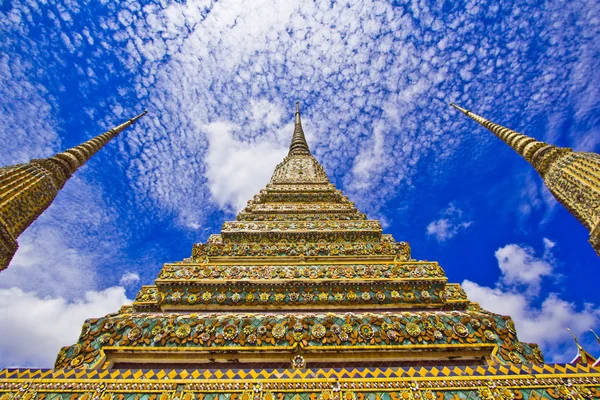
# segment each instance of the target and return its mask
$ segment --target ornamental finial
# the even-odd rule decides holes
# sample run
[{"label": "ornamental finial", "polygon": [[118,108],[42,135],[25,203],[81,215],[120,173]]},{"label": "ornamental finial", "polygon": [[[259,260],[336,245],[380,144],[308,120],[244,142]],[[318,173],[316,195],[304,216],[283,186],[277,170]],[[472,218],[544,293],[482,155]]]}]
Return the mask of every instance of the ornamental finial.
[{"label": "ornamental finial", "polygon": [[525,158],[528,162],[532,163],[534,155],[539,149],[553,147],[545,143],[502,126],[488,120],[481,116],[459,106],[451,102],[450,105],[489,130],[508,145],[519,154]]},{"label": "ornamental finial", "polygon": [[589,329],[594,335],[596,338],[599,344],[600,344],[600,337],[596,334],[594,330],[590,329]]},{"label": "ornamental finial", "polygon": [[0,168],[0,197],[5,202],[4,207],[0,208],[0,271],[7,267],[18,248],[17,238],[44,210],[48,208],[60,190],[74,173],[111,140],[125,129],[132,125],[148,111],[144,112],[96,137],[49,158],[32,160],[28,163]]},{"label": "ornamental finial", "polygon": [[288,155],[310,155],[310,151],[307,144],[302,127],[301,122],[300,109],[299,102],[296,102],[295,123],[293,136]]},{"label": "ornamental finial", "polygon": [[579,354],[581,358],[581,362],[584,364],[588,364],[587,357],[587,353],[581,345],[580,345],[576,336],[570,328],[566,328],[572,335],[574,339]]}]

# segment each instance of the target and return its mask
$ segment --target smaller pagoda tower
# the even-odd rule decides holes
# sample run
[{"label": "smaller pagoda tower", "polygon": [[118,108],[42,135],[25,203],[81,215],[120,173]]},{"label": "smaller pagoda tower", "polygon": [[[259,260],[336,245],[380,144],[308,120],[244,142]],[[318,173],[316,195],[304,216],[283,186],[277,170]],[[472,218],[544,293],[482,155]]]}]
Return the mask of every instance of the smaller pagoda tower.
[{"label": "smaller pagoda tower", "polygon": [[33,159],[29,163],[13,165],[0,168],[0,271],[7,268],[18,248],[17,238],[42,212],[48,208],[69,178],[97,152],[121,132],[130,126],[148,112],[143,113],[108,131],[75,147],[45,159]]},{"label": "smaller pagoda tower", "polygon": [[590,231],[589,241],[596,252],[600,256],[600,155],[592,152],[576,152],[571,149],[554,146],[517,132],[492,122],[480,116],[453,103],[449,103],[454,107],[486,128],[503,141],[524,158],[535,168],[554,197]]}]

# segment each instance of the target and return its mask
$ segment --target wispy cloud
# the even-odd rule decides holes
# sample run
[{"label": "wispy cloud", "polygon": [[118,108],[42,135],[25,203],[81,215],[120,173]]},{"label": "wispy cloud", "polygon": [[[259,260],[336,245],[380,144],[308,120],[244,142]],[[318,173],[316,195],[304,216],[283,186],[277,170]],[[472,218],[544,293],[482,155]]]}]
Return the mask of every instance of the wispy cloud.
[{"label": "wispy cloud", "polygon": [[447,208],[440,213],[442,217],[429,223],[426,230],[428,236],[432,236],[439,242],[444,242],[450,240],[460,232],[468,228],[472,223],[472,221],[467,221],[462,210],[453,203],[450,203]]},{"label": "wispy cloud", "polygon": [[554,271],[552,249],[556,244],[545,238],[544,243],[545,252],[541,257],[537,257],[531,248],[515,244],[510,244],[498,249],[495,254],[502,274],[494,287],[482,286],[466,279],[462,284],[470,300],[478,302],[484,309],[512,317],[515,322],[520,340],[539,344],[545,352],[548,361],[564,362],[577,353],[567,328],[571,328],[576,334],[581,335],[600,324],[600,310],[596,304],[586,303],[581,306],[564,299],[560,293],[552,292],[546,295],[540,295],[540,282],[546,277],[551,277]]}]

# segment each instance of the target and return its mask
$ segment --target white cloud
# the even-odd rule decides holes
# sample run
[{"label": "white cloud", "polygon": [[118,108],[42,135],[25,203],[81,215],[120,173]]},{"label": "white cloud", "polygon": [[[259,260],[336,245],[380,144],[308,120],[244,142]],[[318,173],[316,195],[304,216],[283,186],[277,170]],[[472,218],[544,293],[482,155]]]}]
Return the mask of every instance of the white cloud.
[{"label": "white cloud", "polygon": [[572,339],[566,328],[570,328],[579,336],[600,323],[600,310],[596,305],[587,303],[579,308],[575,303],[564,300],[556,293],[550,293],[545,298],[539,299],[539,287],[542,277],[552,274],[552,266],[549,261],[550,251],[555,244],[551,240],[545,239],[545,253],[543,258],[536,258],[532,249],[514,244],[510,244],[497,250],[496,255],[502,275],[494,287],[481,286],[469,280],[463,281],[462,286],[467,293],[470,300],[477,302],[485,309],[499,314],[511,316],[515,322],[519,338],[521,341],[537,343],[541,346],[548,361],[567,362],[577,351],[572,344]]},{"label": "white cloud", "polygon": [[495,257],[497,258],[499,267],[502,273],[501,278],[501,282],[508,286],[524,286],[534,294],[539,292],[541,282],[543,277],[551,275],[553,267],[548,260],[536,258],[533,249],[529,247],[525,247],[515,244],[510,244],[498,249],[495,253]]},{"label": "white cloud", "polygon": [[450,203],[448,207],[440,213],[443,216],[439,219],[429,223],[426,229],[428,236],[433,236],[438,242],[444,242],[454,237],[461,231],[469,227],[472,223],[472,221],[466,221],[463,215],[463,211],[453,203]]},{"label": "white cloud", "polygon": [[[227,210],[236,212],[244,208],[246,204],[258,191],[266,186],[276,165],[281,162],[287,153],[287,147],[278,143],[274,135],[266,135],[249,141],[241,140],[233,136],[233,131],[238,131],[242,128],[226,122],[215,122],[205,127],[208,136],[209,146],[206,158],[206,167],[208,184],[212,196],[220,207]],[[292,130],[290,130],[290,139]]]},{"label": "white cloud", "polygon": [[66,345],[70,345],[76,342],[84,322],[87,318],[98,317],[118,311],[122,305],[131,302],[126,298],[124,287],[114,287],[99,291],[88,291],[81,298],[69,301],[62,297],[40,297],[36,294],[15,287],[7,289],[0,289],[0,338],[0,367],[30,367],[51,368],[60,348]]},{"label": "white cloud", "polygon": [[133,285],[139,282],[140,281],[140,277],[138,273],[132,272],[126,272],[121,278],[119,282],[121,285],[126,287],[129,286]]},{"label": "white cloud", "polygon": [[66,184],[52,204],[18,239],[19,249],[6,270],[1,273],[0,288],[18,287],[26,291],[32,291],[41,296],[61,296],[69,299],[83,295],[85,291],[97,289],[97,281],[96,268],[116,255],[121,245],[120,234],[113,224],[114,210],[103,201],[102,192],[97,186],[86,183],[80,175],[83,171],[78,171]]}]

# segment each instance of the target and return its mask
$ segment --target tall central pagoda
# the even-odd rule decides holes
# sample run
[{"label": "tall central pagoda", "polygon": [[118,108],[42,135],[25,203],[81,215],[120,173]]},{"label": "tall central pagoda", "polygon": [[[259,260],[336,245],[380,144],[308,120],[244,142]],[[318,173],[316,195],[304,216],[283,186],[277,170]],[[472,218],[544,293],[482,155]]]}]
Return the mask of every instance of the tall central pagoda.
[{"label": "tall central pagoda", "polygon": [[[210,235],[206,243],[194,244],[191,258],[164,265],[153,285],[142,287],[133,304],[103,318],[87,319],[77,343],[59,351],[54,370],[5,370],[0,373],[0,400],[12,400],[29,392],[30,396],[24,400],[60,399],[103,400],[217,400],[311,400],[356,399],[360,400],[527,399],[600,397],[600,369],[589,364],[566,366],[545,365],[538,345],[519,342],[512,319],[484,310],[469,300],[458,284],[450,284],[438,263],[412,260],[409,245],[383,233],[379,221],[367,219],[329,180],[322,166],[311,154],[304,135],[297,106],[293,136],[287,157],[276,168],[269,183],[247,204],[234,221],[225,222],[219,234]],[[3,391],[13,397],[2,397]]]}]

